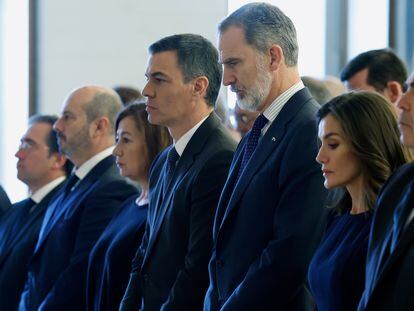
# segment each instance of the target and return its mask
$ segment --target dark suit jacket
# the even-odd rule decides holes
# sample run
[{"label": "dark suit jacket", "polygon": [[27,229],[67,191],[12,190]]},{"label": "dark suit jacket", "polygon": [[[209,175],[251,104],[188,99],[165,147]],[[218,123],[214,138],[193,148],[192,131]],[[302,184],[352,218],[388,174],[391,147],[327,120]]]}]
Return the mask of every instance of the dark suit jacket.
[{"label": "dark suit jacket", "polygon": [[40,237],[28,267],[29,274],[20,303],[20,310],[81,310],[85,309],[86,273],[89,253],[114,213],[126,198],[136,193],[136,189],[125,181],[119,174],[113,156],[109,156],[96,165],[67,197],[63,200],[64,191],[49,205],[49,209],[55,210],[44,232]]},{"label": "dark suit jacket", "polygon": [[[391,176],[382,189],[377,201],[369,240],[366,270],[366,274],[365,291],[360,303],[359,310],[414,310],[414,288],[413,284],[414,276],[414,223],[412,220],[400,237],[397,245],[392,253],[389,253],[390,239],[392,238],[393,224],[396,216],[395,211],[397,207],[408,208],[410,212],[414,206],[414,164],[406,164]],[[406,217],[402,220],[405,224]]]},{"label": "dark suit jacket", "polygon": [[42,223],[45,211],[50,201],[56,194],[62,186],[63,182],[51,191],[36,205],[31,213],[25,207],[29,200],[29,198],[14,204],[4,215],[0,224],[0,310],[4,311],[9,310],[17,310],[27,276],[27,266],[37,242],[40,228]]},{"label": "dark suit jacket", "polygon": [[0,219],[4,213],[11,207],[11,203],[8,197],[6,192],[5,191],[1,185],[0,188]]},{"label": "dark suit jacket", "polygon": [[121,310],[137,310],[141,304],[141,296],[145,311],[154,310],[202,310],[203,299],[208,285],[208,262],[211,255],[212,239],[212,226],[218,199],[226,178],[236,144],[229,136],[227,130],[213,112],[197,130],[186,147],[177,165],[171,182],[163,199],[163,178],[165,174],[167,154],[171,147],[166,149],[155,161],[150,174],[150,197],[148,218],[144,237],[133,263],[134,267],[128,287],[121,306]]},{"label": "dark suit jacket", "polygon": [[318,148],[316,131],[315,114],[319,106],[307,90],[303,89],[292,96],[262,138],[236,185],[234,183],[242,158],[248,136],[240,143],[236,151],[229,175],[218,205],[213,234],[214,244],[212,257],[209,265],[210,283],[203,310],[282,310],[304,310],[314,307],[309,292],[305,287],[309,263],[325,228],[325,213],[324,204],[326,193],[324,188],[320,167],[315,160]]}]

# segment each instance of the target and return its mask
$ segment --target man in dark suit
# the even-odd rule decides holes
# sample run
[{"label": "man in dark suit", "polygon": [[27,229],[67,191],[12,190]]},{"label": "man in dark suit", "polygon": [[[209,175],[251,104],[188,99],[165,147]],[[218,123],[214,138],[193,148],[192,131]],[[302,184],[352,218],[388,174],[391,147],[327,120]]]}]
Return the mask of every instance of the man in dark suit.
[{"label": "man in dark suit", "polygon": [[211,255],[212,241],[212,226],[218,199],[227,175],[235,147],[235,143],[231,138],[213,111],[215,102],[220,88],[221,74],[217,51],[209,41],[198,35],[185,34],[166,37],[151,45],[149,49],[151,54],[146,73],[148,81],[142,93],[148,98],[147,107],[150,123],[167,126],[174,141],[174,145],[166,149],[155,161],[150,171],[149,184],[150,193],[147,226],[143,240],[134,260],[130,281],[120,309],[125,310],[174,310],[201,310],[208,283],[208,261]]},{"label": "man in dark suit", "polygon": [[28,277],[20,304],[20,310],[83,310],[85,304],[86,270],[90,251],[114,213],[124,200],[135,193],[136,189],[130,185],[120,176],[112,154],[114,139],[114,120],[122,105],[119,97],[113,90],[96,86],[86,86],[73,91],[65,101],[61,117],[56,122],[53,128],[57,131],[59,147],[75,165],[75,169],[62,190],[49,205],[42,224],[38,241],[28,267]]},{"label": "man in dark suit", "polygon": [[345,84],[348,91],[357,90],[364,90],[377,92],[386,97],[394,106],[403,93],[405,88],[404,84],[407,78],[407,70],[403,61],[390,49],[378,49],[364,52],[358,55],[349,61],[342,70],[341,75],[341,79]]},{"label": "man in dark suit", "polygon": [[[414,277],[414,163],[404,165],[392,175],[383,187],[377,201],[370,234],[367,257],[365,290],[359,306],[359,310],[414,310],[414,289],[412,285]],[[397,103],[397,107],[400,109],[399,122],[402,143],[410,148],[414,148],[414,71],[407,81],[408,88]]]},{"label": "man in dark suit", "polygon": [[205,300],[204,310],[306,310],[312,308],[312,301],[306,286],[308,265],[322,235],[325,225],[324,199],[325,195],[320,167],[314,159],[317,153],[315,115],[318,105],[301,81],[297,68],[297,58],[298,50],[294,25],[277,7],[262,3],[253,3],[241,7],[220,23],[219,30],[219,43],[220,61],[224,66],[223,83],[237,93],[237,104],[244,109],[260,112],[250,132],[243,138],[236,151],[218,206],[213,231],[213,253],[209,266],[210,284]]},{"label": "man in dark suit", "polygon": [[4,215],[0,222],[0,310],[17,310],[20,298],[27,276],[27,265],[35,247],[46,208],[49,202],[61,187],[67,175],[73,167],[71,163],[67,161],[65,156],[59,153],[56,135],[52,127],[58,117],[43,115],[30,117],[28,130],[22,137],[19,149],[15,155],[18,159],[17,166],[18,178],[29,187],[30,197],[13,205]]},{"label": "man in dark suit", "polygon": [[0,219],[4,213],[11,207],[11,204],[10,199],[9,199],[7,194],[1,185],[0,186]]}]

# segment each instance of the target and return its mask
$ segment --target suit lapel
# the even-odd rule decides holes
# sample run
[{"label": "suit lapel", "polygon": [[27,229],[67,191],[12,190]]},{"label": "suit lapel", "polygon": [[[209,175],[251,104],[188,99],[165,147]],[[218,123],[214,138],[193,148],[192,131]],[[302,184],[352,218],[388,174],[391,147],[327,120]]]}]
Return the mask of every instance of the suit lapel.
[{"label": "suit lapel", "polygon": [[[191,138],[179,160],[171,181],[165,193],[165,197],[160,200],[160,191],[162,191],[162,178],[158,178],[157,185],[157,202],[160,205],[154,206],[156,213],[153,221],[153,225],[143,263],[145,263],[150,254],[168,210],[173,204],[173,199],[176,188],[178,187],[190,168],[191,168],[197,156],[202,150],[209,137],[211,132],[220,125],[220,121],[216,115],[213,112],[197,130]],[[161,176],[165,176],[165,169],[166,163],[164,163],[162,170]],[[167,155],[169,149],[166,152]]]},{"label": "suit lapel", "polygon": [[50,200],[53,198],[61,187],[63,183],[57,186],[44,197],[41,202],[38,203],[32,213],[27,215],[27,219],[20,230],[17,233],[10,241],[8,248],[4,255],[0,260],[0,267],[5,258],[6,259],[9,253],[12,249],[27,233],[36,221],[44,215],[44,212],[48,205]]},{"label": "suit lapel", "polygon": [[77,204],[82,202],[81,196],[87,192],[93,189],[93,185],[99,178],[110,166],[114,164],[114,158],[112,155],[105,158],[101,161],[83,178],[72,192],[65,198],[63,198],[64,194],[63,192],[60,193],[49,207],[51,209],[51,213],[48,213],[49,218],[47,220],[45,215],[44,223],[45,227],[43,232],[39,235],[39,240],[35,250],[35,254],[39,250],[56,223],[58,222],[62,215],[64,215],[69,208],[75,208]]},{"label": "suit lapel", "polygon": [[[380,283],[383,278],[386,277],[387,273],[396,265],[398,265],[399,260],[405,253],[407,249],[411,246],[414,239],[414,221],[411,221],[410,223],[404,231],[393,253],[389,255],[389,259],[385,261],[384,266],[380,272],[377,280],[376,284]],[[373,287],[376,288],[376,286]]]},{"label": "suit lapel", "polygon": [[[299,109],[312,97],[306,89],[302,89],[291,97],[282,109],[265,134],[260,140],[258,145],[241,176],[235,185],[229,199],[220,228],[220,230],[236,208],[237,204],[254,175],[260,170],[264,163],[279,145],[278,142],[282,140],[285,133],[286,125],[296,114]],[[244,140],[244,145],[238,157],[237,162],[230,174],[229,180],[226,184],[230,191],[242,159],[245,146],[247,142],[247,139]]]}]

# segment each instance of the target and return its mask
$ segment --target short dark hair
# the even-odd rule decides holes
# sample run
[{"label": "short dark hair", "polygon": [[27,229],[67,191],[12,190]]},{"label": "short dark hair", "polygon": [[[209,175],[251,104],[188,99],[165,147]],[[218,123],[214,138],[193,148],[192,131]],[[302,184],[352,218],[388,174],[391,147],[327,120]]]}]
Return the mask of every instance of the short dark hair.
[{"label": "short dark hair", "polygon": [[206,101],[208,105],[214,107],[220,88],[222,72],[222,68],[218,60],[218,52],[211,42],[199,35],[193,34],[179,34],[166,37],[150,45],[149,52],[152,54],[168,51],[176,51],[177,57],[178,65],[182,72],[184,78],[184,82],[187,83],[197,77],[204,76],[208,79],[209,83],[206,96]]},{"label": "short dark hair", "polygon": [[[29,125],[35,125],[33,124],[43,123],[48,124],[52,127],[51,128],[50,132],[45,142],[49,149],[49,156],[56,153],[61,153],[59,149],[59,147],[57,139],[57,134],[55,130],[53,130],[53,126],[58,119],[59,118],[55,115],[34,115],[29,118]],[[73,169],[73,165],[71,161],[68,160],[70,159],[66,159],[66,162],[64,168],[66,175],[70,175]]]},{"label": "short dark hair", "polygon": [[407,70],[402,60],[390,49],[378,49],[361,53],[347,63],[343,69],[340,77],[343,82],[352,78],[355,74],[364,69],[368,69],[367,83],[375,88],[378,92],[382,92],[386,88],[389,81],[396,81],[401,85],[403,90],[405,91],[405,82],[407,78]]},{"label": "short dark hair", "polygon": [[117,86],[113,88],[115,92],[119,95],[124,106],[126,106],[134,102],[135,100],[140,99],[144,99],[144,97],[138,89],[132,87],[124,86]]},{"label": "short dark hair", "polygon": [[[131,117],[133,120],[138,131],[143,134],[145,148],[147,152],[147,165],[146,172],[148,172],[151,165],[157,155],[168,146],[172,143],[172,139],[166,127],[152,124],[148,122],[148,115],[145,103],[141,102],[137,101],[125,107],[118,115],[115,122],[115,128],[117,132],[117,130],[121,121],[127,117]],[[146,155],[138,155],[137,153],[137,157],[141,157]]]},{"label": "short dark hair", "polygon": [[286,66],[292,67],[297,65],[298,57],[298,46],[295,26],[289,17],[284,14],[278,7],[265,3],[250,3],[239,8],[221,22],[218,28],[220,33],[224,32],[231,26],[237,26],[244,30],[246,42],[255,47],[260,53],[265,53],[272,44],[276,44],[280,46],[283,52],[285,59]]},{"label": "short dark hair", "polygon": [[[334,119],[338,121],[350,145],[352,151],[360,161],[363,174],[364,184],[363,194],[365,204],[369,210],[373,209],[379,190],[384,183],[395,170],[402,165],[412,160],[412,156],[408,148],[402,145],[399,139],[400,135],[396,119],[395,111],[390,103],[381,95],[374,92],[364,91],[347,93],[336,97],[320,108],[317,113],[317,123],[319,124],[326,116],[331,115]],[[352,202],[349,193],[343,189],[338,189],[340,194],[337,201],[334,206],[340,213],[350,208]]]}]

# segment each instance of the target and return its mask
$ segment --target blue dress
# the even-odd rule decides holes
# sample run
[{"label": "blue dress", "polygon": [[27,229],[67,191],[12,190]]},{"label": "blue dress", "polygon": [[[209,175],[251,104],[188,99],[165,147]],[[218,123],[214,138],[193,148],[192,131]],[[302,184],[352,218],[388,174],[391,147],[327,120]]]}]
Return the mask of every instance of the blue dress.
[{"label": "blue dress", "polygon": [[131,262],[141,242],[145,227],[148,205],[138,206],[135,202],[138,196],[134,195],[125,201],[121,208],[113,218],[95,245],[89,257],[87,284],[87,310],[118,310],[120,302],[122,299],[128,283],[131,269]]},{"label": "blue dress", "polygon": [[318,311],[349,311],[356,310],[364,289],[365,279],[365,267],[371,219],[370,212],[353,215],[346,212],[339,216],[333,216],[324,237],[315,254],[310,264],[309,271],[309,283]]}]

